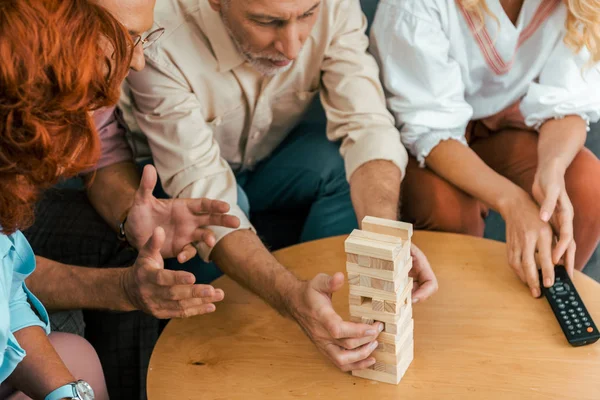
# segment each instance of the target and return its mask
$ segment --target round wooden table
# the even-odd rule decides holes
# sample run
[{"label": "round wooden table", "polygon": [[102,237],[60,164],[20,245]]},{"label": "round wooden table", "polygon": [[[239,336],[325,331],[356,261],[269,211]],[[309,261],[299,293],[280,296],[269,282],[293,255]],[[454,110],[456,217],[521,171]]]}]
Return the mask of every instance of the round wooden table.
[{"label": "round wooden table", "polygon": [[[414,306],[415,359],[398,386],[356,378],[335,368],[313,345],[294,322],[283,318],[259,299],[225,276],[213,283],[225,291],[225,299],[213,314],[169,323],[159,340],[151,359],[148,376],[148,396],[150,400],[189,399],[233,400],[264,399],[358,399],[373,400],[396,399],[562,399],[600,399],[600,343],[574,348],[568,344],[546,300],[533,298],[508,267],[503,243],[452,234],[417,232],[412,239],[428,256],[440,282],[439,292],[429,300]],[[320,272],[332,273],[345,270],[344,236],[297,245],[274,253],[280,261],[302,278],[308,279]],[[576,273],[575,284],[595,321],[600,324],[600,284],[580,273]],[[334,297],[335,308],[344,317],[348,316],[347,286]]]}]

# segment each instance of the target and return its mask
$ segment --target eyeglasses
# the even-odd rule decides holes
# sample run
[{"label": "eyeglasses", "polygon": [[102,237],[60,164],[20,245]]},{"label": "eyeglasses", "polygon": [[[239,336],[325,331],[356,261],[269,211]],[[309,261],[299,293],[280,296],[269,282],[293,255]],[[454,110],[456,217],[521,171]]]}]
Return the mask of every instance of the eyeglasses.
[{"label": "eyeglasses", "polygon": [[144,50],[157,41],[165,32],[165,28],[159,28],[146,35],[143,39],[141,35],[136,35],[133,39],[133,46],[134,48],[141,43]]}]

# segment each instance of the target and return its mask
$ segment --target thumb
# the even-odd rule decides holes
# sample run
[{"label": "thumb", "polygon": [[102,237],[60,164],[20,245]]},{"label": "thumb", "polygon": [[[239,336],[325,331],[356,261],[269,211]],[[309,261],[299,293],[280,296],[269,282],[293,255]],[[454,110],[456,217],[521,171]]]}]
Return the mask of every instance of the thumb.
[{"label": "thumb", "polygon": [[163,263],[162,264],[163,259],[161,255],[160,251],[165,241],[165,237],[166,237],[164,229],[161,227],[156,227],[153,232],[153,234],[144,245],[139,252],[139,258],[147,258],[151,259],[155,261],[162,267]]},{"label": "thumb", "polygon": [[344,273],[338,272],[332,276],[325,274],[319,274],[313,279],[311,283],[313,288],[318,291],[324,293],[328,294],[332,294],[337,291],[343,286],[344,280]]},{"label": "thumb", "polygon": [[540,209],[540,218],[545,222],[549,221],[556,208],[557,203],[560,192],[560,189],[556,185],[552,185],[549,189],[545,197]]},{"label": "thumb", "polygon": [[157,173],[155,168],[151,165],[146,165],[143,170],[142,176],[141,180],[140,185],[136,193],[136,197],[140,200],[147,200],[153,197],[153,191],[156,185],[157,181]]}]

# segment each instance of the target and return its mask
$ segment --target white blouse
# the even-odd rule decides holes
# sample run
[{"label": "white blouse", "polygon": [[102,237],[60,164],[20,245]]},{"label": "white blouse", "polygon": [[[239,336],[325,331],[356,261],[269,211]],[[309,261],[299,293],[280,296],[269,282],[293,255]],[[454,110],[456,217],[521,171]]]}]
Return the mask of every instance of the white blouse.
[{"label": "white blouse", "polygon": [[600,118],[600,69],[598,65],[589,65],[589,52],[585,48],[577,55],[564,42],[567,9],[561,0],[525,0],[516,25],[506,15],[499,0],[487,0],[488,6],[499,22],[488,16],[483,29],[477,29],[473,17],[452,0],[381,0],[371,31],[371,51],[379,62],[389,108],[394,114],[404,144],[422,165],[432,149],[443,140],[454,139],[466,145],[465,130],[468,122],[496,114],[521,98],[520,108],[528,126],[538,129],[547,119],[578,114],[588,122],[597,122]]}]

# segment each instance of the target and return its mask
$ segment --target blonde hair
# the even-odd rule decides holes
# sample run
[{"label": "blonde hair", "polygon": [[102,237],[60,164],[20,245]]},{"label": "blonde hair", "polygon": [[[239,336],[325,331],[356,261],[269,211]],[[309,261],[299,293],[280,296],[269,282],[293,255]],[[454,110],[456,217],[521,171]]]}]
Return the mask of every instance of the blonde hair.
[{"label": "blonde hair", "polygon": [[[600,0],[562,0],[567,4],[568,14],[565,25],[567,32],[564,41],[573,51],[577,53],[585,47],[590,53],[590,63],[594,64],[600,61]],[[482,25],[486,14],[498,22],[497,18],[490,10],[485,0],[456,0],[465,10],[472,13],[475,17],[478,23]]]}]

